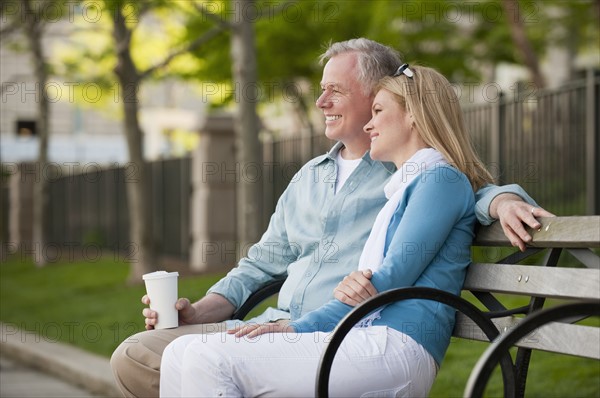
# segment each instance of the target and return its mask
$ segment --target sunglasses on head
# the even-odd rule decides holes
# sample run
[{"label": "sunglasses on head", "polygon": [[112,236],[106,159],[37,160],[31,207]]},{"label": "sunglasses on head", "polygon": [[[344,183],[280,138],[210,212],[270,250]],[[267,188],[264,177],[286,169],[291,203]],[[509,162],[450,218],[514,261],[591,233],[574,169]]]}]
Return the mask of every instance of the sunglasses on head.
[{"label": "sunglasses on head", "polygon": [[401,65],[392,76],[392,77],[396,77],[401,75],[403,74],[412,79],[414,75],[413,71],[410,69],[408,64],[406,63],[402,65]]}]

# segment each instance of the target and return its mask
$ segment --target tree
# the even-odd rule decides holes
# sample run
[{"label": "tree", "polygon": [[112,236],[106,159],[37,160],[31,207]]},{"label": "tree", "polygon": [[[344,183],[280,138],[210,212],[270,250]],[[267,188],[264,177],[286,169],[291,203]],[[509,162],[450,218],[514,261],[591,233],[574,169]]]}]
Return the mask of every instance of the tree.
[{"label": "tree", "polygon": [[57,21],[56,17],[60,18],[64,4],[60,1],[48,0],[22,0],[3,4],[2,9],[3,19],[10,16],[10,21],[2,30],[1,35],[2,39],[19,32],[25,36],[28,50],[31,56],[36,84],[37,102],[36,130],[39,144],[36,169],[39,173],[35,179],[33,193],[33,227],[32,238],[39,255],[34,255],[34,260],[37,266],[44,266],[48,262],[44,255],[47,238],[49,199],[49,181],[43,176],[49,165],[48,158],[49,124],[49,101],[45,91],[49,76],[47,57],[42,44],[42,40],[49,21]]},{"label": "tree", "polygon": [[149,167],[143,156],[143,135],[138,118],[138,94],[142,76],[133,61],[130,52],[132,31],[127,25],[125,16],[123,12],[124,4],[116,3],[114,8],[113,31],[117,61],[114,71],[119,80],[121,98],[124,114],[124,124],[128,147],[129,159],[135,170],[135,183],[127,183],[127,192],[130,226],[130,237],[135,246],[133,262],[128,281],[132,283],[138,282],[142,279],[142,275],[156,269],[155,247],[152,234],[152,219],[151,202],[147,197],[149,182]]},{"label": "tree", "polygon": [[[236,97],[241,99],[237,106],[235,121],[235,143],[236,161],[241,170],[251,170],[251,167],[261,164],[261,155],[258,136],[259,130],[259,121],[256,109],[256,99],[258,98],[256,48],[255,50],[253,23],[247,7],[253,7],[253,1],[232,0],[232,5],[235,11],[234,19],[230,22],[232,32],[231,37],[231,51],[232,67],[235,85]],[[238,228],[237,237],[240,247],[245,248],[259,240],[262,228],[261,218],[259,208],[262,202],[262,186],[256,182],[256,179],[242,178],[237,187],[237,224]]]},{"label": "tree", "polygon": [[[123,104],[124,124],[129,153],[129,160],[136,170],[135,183],[127,185],[127,191],[130,225],[130,237],[136,246],[128,279],[130,283],[139,283],[143,274],[157,269],[155,247],[152,234],[152,220],[151,203],[146,196],[149,191],[149,166],[143,155],[143,134],[138,118],[138,96],[140,84],[154,73],[161,69],[166,67],[177,57],[201,45],[219,33],[223,27],[211,29],[201,36],[172,52],[159,62],[144,70],[139,71],[131,55],[131,39],[140,17],[153,8],[163,7],[167,4],[159,1],[135,2],[123,0],[104,3],[113,16],[113,36],[117,61],[114,71],[118,79],[121,90],[121,100]],[[132,8],[138,11],[136,21],[127,21],[125,11]]]},{"label": "tree", "polygon": [[517,48],[521,58],[531,73],[534,83],[537,88],[545,88],[545,82],[540,70],[538,58],[532,47],[526,33],[518,3],[516,0],[503,0],[502,4],[510,30],[513,41]]}]

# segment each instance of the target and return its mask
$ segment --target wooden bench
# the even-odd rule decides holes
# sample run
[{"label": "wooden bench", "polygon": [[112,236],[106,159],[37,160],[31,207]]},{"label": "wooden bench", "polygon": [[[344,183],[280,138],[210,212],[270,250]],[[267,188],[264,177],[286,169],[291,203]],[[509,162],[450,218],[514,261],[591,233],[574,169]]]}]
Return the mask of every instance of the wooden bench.
[{"label": "wooden bench", "polygon": [[[453,335],[462,339],[482,341],[493,341],[474,368],[465,390],[465,396],[482,396],[488,379],[496,364],[500,363],[505,397],[524,396],[529,360],[532,350],[540,350],[600,360],[600,328],[573,323],[589,316],[600,316],[600,257],[591,248],[600,249],[600,216],[562,217],[540,219],[543,226],[539,231],[530,231],[534,239],[525,252],[516,252],[494,263],[474,262],[469,267],[463,290],[475,296],[480,302],[479,307],[466,300],[434,289],[411,287],[384,292],[358,306],[338,324],[322,357],[317,377],[317,396],[328,397],[328,385],[331,363],[344,337],[360,319],[377,308],[398,300],[418,298],[440,301],[457,309],[456,324]],[[511,247],[506,238],[499,224],[495,223],[492,227],[480,227],[473,246]],[[508,294],[528,297],[528,304],[518,308],[508,308],[502,302]],[[582,264],[578,267],[559,267],[557,263],[562,252],[568,252]],[[544,250],[543,258],[530,265],[518,265],[537,255]],[[546,299],[560,299],[560,304],[548,309],[543,309]],[[518,348],[514,361],[506,349],[515,344]]]},{"label": "wooden bench", "polygon": [[[600,216],[560,217],[539,219],[543,226],[539,231],[530,231],[534,239],[524,253],[517,251],[495,262],[474,262],[469,266],[462,296],[473,295],[480,302],[476,305],[466,299],[435,289],[414,287],[397,289],[384,292],[358,306],[339,323],[333,333],[328,347],[323,353],[317,376],[316,396],[328,397],[328,383],[332,361],[344,337],[359,320],[374,310],[397,300],[417,298],[440,301],[457,309],[456,324],[453,335],[461,339],[492,342],[476,364],[465,389],[465,396],[482,396],[489,376],[499,362],[501,371],[505,397],[524,396],[530,356],[533,349],[600,360],[600,328],[574,323],[588,316],[600,316],[600,257],[592,249],[600,249]],[[479,227],[473,246],[494,247],[497,253],[511,247],[499,224],[495,223],[491,227]],[[254,295],[235,315],[234,319],[241,319],[258,303],[279,290],[282,282],[277,282]],[[527,304],[516,308],[507,308],[506,301],[507,295],[525,296]],[[581,264],[567,267],[558,266],[559,256],[566,251]],[[561,303],[545,310],[546,299],[557,299]],[[514,345],[518,347],[514,360],[507,350]],[[528,266],[519,263],[534,262]],[[535,338],[531,338],[533,330]]]}]

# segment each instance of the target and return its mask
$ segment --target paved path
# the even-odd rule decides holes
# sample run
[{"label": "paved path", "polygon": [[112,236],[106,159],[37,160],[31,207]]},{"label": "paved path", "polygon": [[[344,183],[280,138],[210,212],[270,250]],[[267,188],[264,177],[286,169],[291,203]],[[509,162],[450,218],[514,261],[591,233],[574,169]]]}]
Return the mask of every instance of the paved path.
[{"label": "paved path", "polygon": [[[94,396],[111,397],[116,397],[120,395],[114,381],[108,359],[85,351],[70,345],[53,341],[48,341],[30,332],[23,332],[11,324],[0,323],[0,350],[2,361],[0,365],[0,397],[90,397]],[[53,394],[54,389],[58,389],[61,393]]]},{"label": "paved path", "polygon": [[0,398],[8,398],[61,397],[69,398],[74,397],[89,398],[94,396],[84,389],[74,386],[62,380],[29,367],[21,363],[5,357],[0,356]]}]

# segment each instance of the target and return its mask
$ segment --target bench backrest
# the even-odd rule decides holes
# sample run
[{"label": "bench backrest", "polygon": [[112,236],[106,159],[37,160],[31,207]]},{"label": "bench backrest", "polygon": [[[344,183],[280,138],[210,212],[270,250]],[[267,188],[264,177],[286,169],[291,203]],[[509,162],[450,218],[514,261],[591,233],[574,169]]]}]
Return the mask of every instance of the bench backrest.
[{"label": "bench backrest", "polygon": [[[526,253],[516,252],[494,263],[484,262],[475,262],[470,265],[463,290],[476,296],[487,309],[495,324],[501,332],[516,326],[524,314],[528,314],[543,307],[546,299],[568,300],[600,300],[600,258],[597,253],[600,246],[600,216],[584,216],[580,217],[560,217],[539,219],[543,226],[539,231],[530,231],[533,238]],[[516,346],[592,358],[600,359],[600,328],[578,324],[555,322],[544,326],[519,342]],[[489,227],[483,227],[478,230],[474,246],[511,247],[510,243],[505,236],[499,224],[495,223]],[[467,318],[458,313],[454,336],[483,341],[489,341],[476,325]],[[529,301],[519,308],[506,308],[502,301],[506,301],[506,295],[527,297]],[[581,264],[564,266],[558,264],[559,256],[567,251]],[[533,265],[517,264],[525,260],[531,262],[531,256],[537,259]],[[539,259],[540,251],[545,251],[543,258]]]}]

